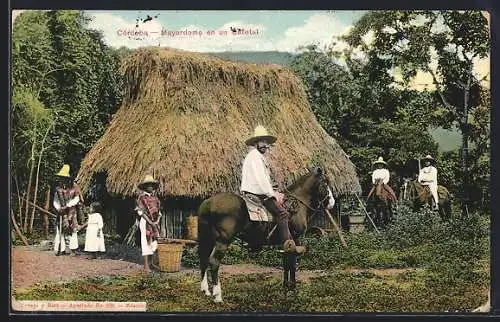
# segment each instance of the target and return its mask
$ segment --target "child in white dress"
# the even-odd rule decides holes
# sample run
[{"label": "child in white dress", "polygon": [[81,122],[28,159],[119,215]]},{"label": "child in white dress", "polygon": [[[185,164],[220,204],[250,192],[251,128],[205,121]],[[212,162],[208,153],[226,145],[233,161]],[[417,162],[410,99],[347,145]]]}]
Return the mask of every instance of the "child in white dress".
[{"label": "child in white dress", "polygon": [[87,226],[84,251],[91,253],[90,259],[94,259],[97,258],[97,252],[105,253],[105,245],[103,231],[103,220],[101,214],[101,204],[98,202],[94,202],[90,205],[91,209],[91,213],[89,215],[87,223],[84,224],[83,227]]}]

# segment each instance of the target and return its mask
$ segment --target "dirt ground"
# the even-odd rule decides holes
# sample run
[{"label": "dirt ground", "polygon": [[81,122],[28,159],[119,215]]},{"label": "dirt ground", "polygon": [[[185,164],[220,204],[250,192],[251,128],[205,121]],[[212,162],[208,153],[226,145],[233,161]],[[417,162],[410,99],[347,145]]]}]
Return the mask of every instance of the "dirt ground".
[{"label": "dirt ground", "polygon": [[[56,257],[52,250],[43,249],[38,246],[16,246],[11,248],[11,289],[16,290],[27,288],[39,282],[46,281],[65,281],[82,277],[119,275],[123,276],[143,273],[142,258],[139,249],[120,245],[114,245],[106,248],[106,253],[102,255],[100,259],[89,259],[87,254],[81,252],[75,256],[64,255]],[[257,273],[271,274],[279,276],[282,272],[280,268],[267,267],[251,264],[238,264],[234,265],[221,265],[221,277],[227,276]],[[299,270],[296,278],[300,281],[307,281],[312,277],[324,275],[324,271],[313,271]],[[380,275],[397,274],[405,269],[391,269],[387,270],[370,270],[375,274]],[[198,275],[199,271],[195,268],[183,268],[178,272],[168,274],[181,274]],[[354,272],[359,270],[355,269],[347,270]]]},{"label": "dirt ground", "polygon": [[[131,275],[143,272],[142,259],[138,249],[126,249],[108,248],[106,254],[102,255],[100,259],[89,259],[87,254],[81,252],[75,256],[64,255],[56,256],[52,250],[43,250],[36,246],[16,246],[11,248],[11,288],[18,290],[26,288],[43,281],[65,281],[88,276],[121,275]],[[221,265],[221,276],[225,276],[256,273],[281,274],[282,270],[278,268],[267,267],[251,264],[239,264],[235,265]],[[310,277],[322,275],[321,271],[301,271],[298,275],[298,280],[307,281]],[[198,275],[199,271],[194,268],[181,268],[180,272],[169,274],[187,274]]]}]

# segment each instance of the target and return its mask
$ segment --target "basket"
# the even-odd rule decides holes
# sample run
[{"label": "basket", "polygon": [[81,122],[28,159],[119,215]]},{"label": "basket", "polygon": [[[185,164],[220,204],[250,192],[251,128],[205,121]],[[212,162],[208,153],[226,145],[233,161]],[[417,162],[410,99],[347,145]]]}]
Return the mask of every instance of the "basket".
[{"label": "basket", "polygon": [[159,243],[157,248],[158,254],[159,264],[160,270],[167,272],[179,272],[180,268],[181,261],[183,249],[183,244],[171,243]]},{"label": "basket", "polygon": [[187,229],[186,230],[186,239],[191,240],[197,240],[198,234],[198,217],[196,216],[188,216],[187,218],[186,225]]}]

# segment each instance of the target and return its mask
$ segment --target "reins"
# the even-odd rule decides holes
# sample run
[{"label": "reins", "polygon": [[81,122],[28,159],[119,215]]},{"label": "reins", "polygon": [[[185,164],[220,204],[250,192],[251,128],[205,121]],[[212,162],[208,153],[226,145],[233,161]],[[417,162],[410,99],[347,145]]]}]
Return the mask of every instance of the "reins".
[{"label": "reins", "polygon": [[318,206],[316,209],[312,208],[309,204],[304,201],[299,197],[286,188],[285,189],[285,193],[290,196],[291,196],[296,199],[300,202],[310,210],[316,213],[317,212],[323,209],[320,208],[324,208],[323,205],[323,204],[325,201],[329,196],[328,194],[320,201]]}]

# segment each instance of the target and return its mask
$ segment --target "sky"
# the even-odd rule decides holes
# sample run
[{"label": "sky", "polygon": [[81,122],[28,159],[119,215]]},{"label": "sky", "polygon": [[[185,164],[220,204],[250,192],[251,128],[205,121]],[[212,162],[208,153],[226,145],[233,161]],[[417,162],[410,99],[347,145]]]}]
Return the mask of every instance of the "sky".
[{"label": "sky", "polygon": [[[118,47],[123,45],[131,48],[135,48],[146,45],[157,45],[202,52],[239,51],[279,51],[296,52],[300,45],[314,44],[325,45],[331,43],[333,36],[342,34],[365,12],[359,11],[280,11],[86,11],[94,19],[89,26],[102,31],[108,45]],[[131,37],[122,31],[148,31],[148,35],[141,37]],[[231,27],[248,31],[248,34],[234,35],[231,31]],[[155,18],[151,21],[146,22],[138,21],[140,26],[136,27],[136,19],[145,19],[149,15]],[[178,35],[174,31],[187,31],[198,32],[190,35]],[[215,31],[215,35],[207,35],[211,31]],[[219,31],[226,31],[228,34],[219,34]],[[161,35],[162,30],[170,33]]]},{"label": "sky", "polygon": [[[366,11],[339,10],[323,11],[302,10],[298,11],[287,10],[267,11],[219,11],[215,10],[183,11],[120,11],[85,11],[92,19],[88,27],[101,31],[105,41],[109,46],[135,48],[146,46],[162,46],[198,52],[251,51],[276,51],[296,53],[301,46],[315,44],[321,47],[329,45],[335,37],[346,33],[352,26]],[[419,89],[433,89],[431,74],[420,72],[413,82],[413,87]],[[475,70],[480,79],[490,74],[490,62],[489,58],[475,61]],[[13,21],[22,10],[13,10]],[[242,34],[234,34],[231,29],[241,30]],[[370,35],[366,35],[366,42],[371,42]],[[489,87],[489,77],[483,82]],[[143,22],[150,15],[152,20]]]}]

